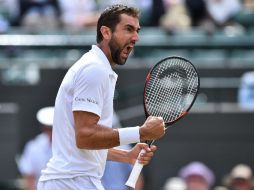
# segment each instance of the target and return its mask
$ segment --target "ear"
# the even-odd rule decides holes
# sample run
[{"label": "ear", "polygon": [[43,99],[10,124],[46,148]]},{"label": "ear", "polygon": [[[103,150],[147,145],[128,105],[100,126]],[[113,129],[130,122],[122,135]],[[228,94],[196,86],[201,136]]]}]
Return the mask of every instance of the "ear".
[{"label": "ear", "polygon": [[101,26],[100,30],[103,37],[103,39],[108,40],[110,40],[111,39],[112,33],[109,27],[105,26]]}]

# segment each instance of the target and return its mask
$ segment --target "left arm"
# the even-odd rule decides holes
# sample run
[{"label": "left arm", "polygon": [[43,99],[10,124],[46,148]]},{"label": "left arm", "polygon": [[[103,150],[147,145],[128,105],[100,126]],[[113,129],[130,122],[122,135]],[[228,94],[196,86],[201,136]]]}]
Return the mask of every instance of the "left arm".
[{"label": "left arm", "polygon": [[[137,158],[138,158],[140,163],[144,165],[147,165],[150,161],[154,154],[154,152],[157,148],[153,144],[150,148],[147,144],[143,143],[138,143],[130,150],[126,150],[115,148],[113,148],[109,149],[108,154],[107,160],[115,161],[120,162],[132,164],[134,164]],[[144,153],[139,159],[138,156],[139,154],[142,149],[146,149],[146,153]]]},{"label": "left arm", "polygon": [[36,180],[34,176],[32,175],[24,175],[23,177],[25,185],[24,190],[36,190]]}]

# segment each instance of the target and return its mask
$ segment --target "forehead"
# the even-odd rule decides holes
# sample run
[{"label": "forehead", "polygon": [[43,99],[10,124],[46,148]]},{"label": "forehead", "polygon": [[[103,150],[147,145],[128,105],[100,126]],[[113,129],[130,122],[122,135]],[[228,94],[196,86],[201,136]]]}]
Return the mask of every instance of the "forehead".
[{"label": "forehead", "polygon": [[133,26],[138,29],[139,27],[140,29],[139,20],[137,17],[134,17],[130,15],[125,14],[121,14],[120,17],[120,22],[117,24],[120,25],[124,26],[129,25]]}]

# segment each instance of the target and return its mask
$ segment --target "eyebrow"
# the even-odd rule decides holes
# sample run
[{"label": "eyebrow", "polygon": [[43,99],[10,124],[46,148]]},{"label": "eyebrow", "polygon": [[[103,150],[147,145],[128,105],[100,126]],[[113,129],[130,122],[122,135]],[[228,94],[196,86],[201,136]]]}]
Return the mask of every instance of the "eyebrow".
[{"label": "eyebrow", "polygon": [[128,24],[124,27],[129,27],[133,29],[133,30],[136,30],[138,33],[141,29],[141,27],[139,27],[136,29],[135,29],[136,27],[132,26],[134,25]]}]

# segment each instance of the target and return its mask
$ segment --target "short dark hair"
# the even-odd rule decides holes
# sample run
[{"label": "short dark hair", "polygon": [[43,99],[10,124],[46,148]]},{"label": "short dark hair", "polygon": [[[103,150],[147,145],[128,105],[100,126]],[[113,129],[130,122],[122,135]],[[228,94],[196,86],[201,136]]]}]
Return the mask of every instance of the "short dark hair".
[{"label": "short dark hair", "polygon": [[127,14],[127,15],[139,18],[140,12],[137,8],[131,7],[125,6],[127,5],[115,4],[117,5],[113,5],[105,9],[98,19],[97,28],[97,35],[96,39],[97,43],[101,42],[103,39],[103,37],[100,31],[100,29],[102,26],[106,26],[110,28],[113,33],[114,31],[116,26],[120,21],[120,15],[123,14]]}]

